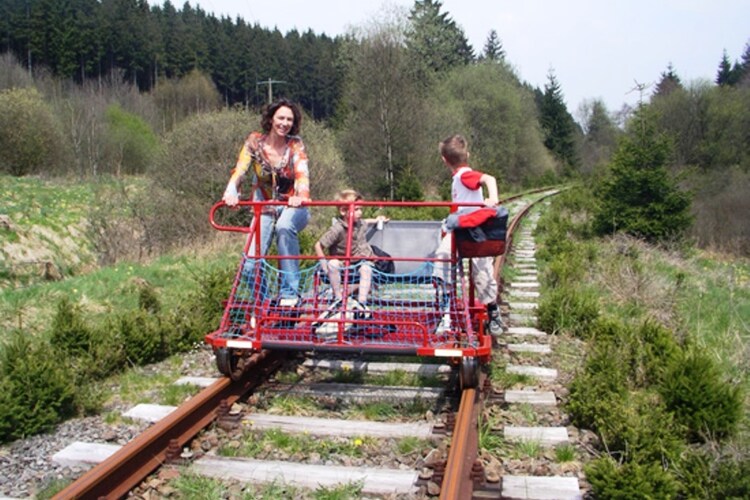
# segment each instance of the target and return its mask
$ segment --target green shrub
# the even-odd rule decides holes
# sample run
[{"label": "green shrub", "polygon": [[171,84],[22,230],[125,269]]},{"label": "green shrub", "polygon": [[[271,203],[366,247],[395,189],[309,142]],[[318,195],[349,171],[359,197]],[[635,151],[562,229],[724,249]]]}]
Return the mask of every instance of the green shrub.
[{"label": "green shrub", "polygon": [[750,458],[746,457],[738,460],[726,459],[721,461],[716,465],[712,483],[711,484],[710,493],[713,498],[732,499],[745,499],[750,498]]},{"label": "green shrub", "polygon": [[604,500],[611,499],[633,500],[640,499],[670,499],[676,496],[678,489],[677,482],[671,473],[667,471],[658,463],[641,464],[632,462],[618,465],[612,458],[606,457],[594,460],[585,466],[586,477],[591,484],[595,498]]},{"label": "green shrub", "polygon": [[186,311],[190,311],[194,331],[188,336],[195,341],[202,341],[203,335],[218,328],[224,309],[224,302],[230,293],[236,269],[236,264],[230,264],[218,269],[214,269],[196,278],[199,284],[198,291],[188,296],[183,303]]},{"label": "green shrub", "polygon": [[51,429],[56,423],[76,413],[76,389],[74,377],[60,360],[60,354],[46,343],[34,339],[23,332],[17,331],[12,333],[10,340],[0,352],[0,388],[2,389],[0,417],[3,421],[0,425],[0,441],[5,441],[39,433]]},{"label": "green shrub", "polygon": [[584,277],[587,268],[583,253],[576,252],[572,253],[559,254],[545,265],[543,273],[543,280],[546,287],[553,288],[568,284],[572,284]]},{"label": "green shrub", "polygon": [[566,285],[555,288],[547,292],[539,303],[537,314],[539,325],[541,329],[550,333],[557,333],[563,331],[568,332],[584,340],[591,336],[594,323],[599,315],[599,305],[597,296],[592,291],[579,289],[571,285]]},{"label": "green shrub", "polygon": [[676,340],[672,331],[652,320],[645,320],[639,328],[634,329],[634,340],[630,342],[632,354],[633,375],[634,383],[640,387],[659,382],[662,378],[666,367],[679,357],[682,351]]},{"label": "green shrub", "polygon": [[696,449],[686,454],[676,468],[676,475],[680,481],[680,493],[683,498],[739,499],[750,498],[750,461],[747,457],[717,456],[715,452],[710,452],[703,449]]},{"label": "green shrub", "polygon": [[624,398],[616,399],[606,418],[599,422],[598,431],[609,453],[618,455],[628,462],[672,464],[678,460],[684,448],[683,433],[679,425],[675,423],[673,415],[667,411],[658,394],[647,390],[632,391]]},{"label": "green shrub", "polygon": [[117,323],[117,331],[127,359],[132,364],[138,366],[158,361],[167,357],[169,353],[165,332],[158,317],[140,310],[133,312],[125,313],[119,316]]},{"label": "green shrub", "polygon": [[599,349],[590,351],[585,363],[584,369],[577,374],[571,384],[566,410],[570,413],[572,422],[579,427],[591,429],[596,431],[608,419],[613,411],[618,411],[616,407],[618,402],[627,398],[628,390],[627,372],[623,361],[616,351],[605,349]]},{"label": "green shrub", "polygon": [[115,166],[117,174],[135,174],[147,171],[155,159],[158,149],[158,139],[152,128],[141,118],[124,110],[119,105],[115,104],[108,107],[105,114],[108,125],[108,157]]},{"label": "green shrub", "polygon": [[153,288],[150,284],[145,284],[139,287],[139,292],[138,301],[139,309],[145,312],[153,314],[158,313],[161,309],[160,301]]},{"label": "green shrub", "polygon": [[551,211],[540,219],[537,227],[538,241],[538,249],[535,256],[540,260],[544,260],[549,261],[559,256],[561,257],[575,253],[577,244],[570,234],[574,232],[574,226],[567,215],[557,211]]},{"label": "green shrub", "polygon": [[58,303],[56,313],[52,320],[50,341],[54,349],[61,351],[70,355],[79,355],[88,352],[90,348],[92,340],[92,332],[90,328],[84,320],[80,306],[73,304],[67,296],[63,296]]},{"label": "green shrub", "polygon": [[124,348],[117,334],[116,328],[114,328],[107,322],[104,327],[98,328],[92,333],[91,342],[87,353],[80,354],[68,360],[77,377],[77,384],[80,388],[92,381],[101,380],[122,370],[127,366],[127,361]]},{"label": "green shrub", "polygon": [[50,107],[35,88],[0,90],[0,172],[18,176],[42,173],[58,173],[64,169],[69,156],[61,126]]},{"label": "green shrub", "polygon": [[721,373],[717,364],[705,354],[690,350],[672,360],[667,369],[658,389],[669,410],[674,413],[677,421],[687,428],[688,438],[692,441],[705,441],[709,439],[719,439],[730,436],[735,432],[742,415],[743,395],[739,386],[734,386],[722,379]]}]

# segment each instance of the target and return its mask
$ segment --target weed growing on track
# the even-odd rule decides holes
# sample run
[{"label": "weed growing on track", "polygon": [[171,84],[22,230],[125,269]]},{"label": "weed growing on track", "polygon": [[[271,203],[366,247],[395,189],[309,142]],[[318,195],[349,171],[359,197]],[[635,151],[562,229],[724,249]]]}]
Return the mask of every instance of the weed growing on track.
[{"label": "weed growing on track", "polygon": [[556,446],[555,449],[555,458],[556,462],[561,463],[567,463],[575,461],[577,458],[577,453],[574,446],[569,443],[564,443]]},{"label": "weed growing on track", "polygon": [[540,442],[535,440],[523,440],[514,444],[511,451],[511,456],[516,459],[537,458],[543,453],[543,448]]},{"label": "weed growing on track", "polygon": [[493,455],[497,455],[504,446],[504,440],[497,430],[499,426],[497,418],[484,415],[480,423],[479,428],[478,442],[479,448]]},{"label": "weed growing on track", "polygon": [[398,415],[396,408],[391,404],[385,402],[375,401],[376,402],[356,404],[354,408],[349,411],[345,412],[346,418],[363,419],[373,421],[388,421]]},{"label": "weed growing on track", "polygon": [[273,414],[294,415],[304,416],[313,414],[321,409],[321,406],[312,398],[304,396],[298,396],[280,395],[275,397],[266,399],[267,403],[266,411]]}]

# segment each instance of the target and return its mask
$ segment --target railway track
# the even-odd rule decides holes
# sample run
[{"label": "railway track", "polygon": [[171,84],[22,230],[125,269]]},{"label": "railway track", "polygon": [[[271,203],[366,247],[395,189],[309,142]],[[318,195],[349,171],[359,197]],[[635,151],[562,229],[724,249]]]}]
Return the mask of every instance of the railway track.
[{"label": "railway track", "polygon": [[[53,498],[120,498],[141,487],[144,480],[165,464],[186,465],[203,474],[238,481],[261,482],[280,477],[300,477],[299,484],[314,488],[330,475],[330,482],[361,482],[363,494],[396,494],[400,498],[424,498],[438,496],[445,499],[498,498],[507,493],[505,481],[490,480],[478,455],[479,447],[478,431],[483,409],[489,404],[506,404],[505,398],[494,390],[488,378],[481,373],[478,387],[456,391],[456,371],[445,365],[416,365],[397,363],[386,366],[335,359],[310,358],[301,363],[275,351],[261,351],[244,364],[242,376],[235,381],[227,377],[218,380],[152,426],[145,432],[94,467]],[[416,453],[411,469],[384,468],[380,475],[376,468],[331,463],[296,465],[292,461],[231,459],[219,457],[212,453],[192,454],[191,443],[207,428],[213,428],[230,442],[236,442],[249,424],[255,433],[270,429],[295,430],[312,435],[334,435],[355,441],[361,436],[373,436],[377,439],[397,439],[404,434],[423,437],[422,449]],[[265,401],[292,396],[319,399],[333,409],[360,399],[372,401],[430,401],[429,419],[421,418],[422,422],[370,423],[359,419],[352,428],[332,412],[316,418],[289,418],[256,412],[259,394],[264,394]],[[413,370],[418,375],[442,378],[442,388],[393,387],[356,384],[316,384],[322,373],[332,368],[360,381],[362,371]],[[553,190],[541,190],[505,200],[504,204],[514,206],[507,255],[515,245],[512,234],[533,204],[557,192]],[[289,384],[268,380],[284,366],[306,374]],[[500,273],[505,260],[505,255],[496,261],[496,274]],[[508,349],[508,344],[501,341],[498,348]]]}]

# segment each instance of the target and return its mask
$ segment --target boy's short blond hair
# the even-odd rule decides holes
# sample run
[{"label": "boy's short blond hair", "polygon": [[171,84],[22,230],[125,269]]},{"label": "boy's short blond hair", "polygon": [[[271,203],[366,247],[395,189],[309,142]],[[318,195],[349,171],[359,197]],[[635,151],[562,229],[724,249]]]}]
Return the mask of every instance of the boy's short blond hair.
[{"label": "boy's short blond hair", "polygon": [[355,190],[351,189],[346,189],[339,192],[337,197],[337,201],[347,202],[358,201],[362,200],[363,198],[361,194]]}]

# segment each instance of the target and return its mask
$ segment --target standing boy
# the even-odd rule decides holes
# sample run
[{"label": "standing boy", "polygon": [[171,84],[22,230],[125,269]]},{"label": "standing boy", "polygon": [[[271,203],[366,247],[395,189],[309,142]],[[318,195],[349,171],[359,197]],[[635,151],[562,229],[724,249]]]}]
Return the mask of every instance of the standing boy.
[{"label": "standing boy", "polygon": [[[466,139],[460,135],[453,135],[440,142],[439,150],[443,163],[451,169],[452,177],[451,193],[453,202],[480,203],[493,208],[498,202],[498,192],[496,180],[493,176],[473,170],[468,165],[469,154]],[[493,257],[473,257],[471,261],[476,292],[482,304],[486,306],[489,319],[489,332],[494,335],[501,334],[504,328],[497,302],[498,285],[494,275]],[[447,233],[436,251],[436,258],[446,259],[446,262],[436,264],[434,274],[446,283],[450,282],[450,266],[451,238]],[[458,213],[463,215],[482,208],[477,206],[461,207],[459,204]],[[487,189],[488,197],[483,199],[482,185]]]}]

